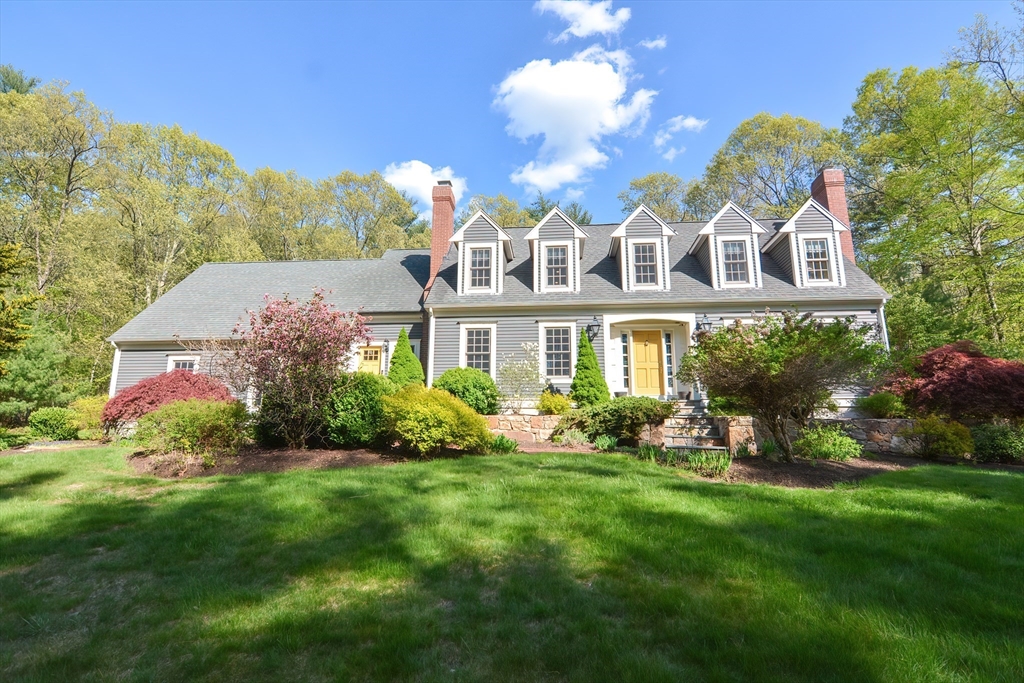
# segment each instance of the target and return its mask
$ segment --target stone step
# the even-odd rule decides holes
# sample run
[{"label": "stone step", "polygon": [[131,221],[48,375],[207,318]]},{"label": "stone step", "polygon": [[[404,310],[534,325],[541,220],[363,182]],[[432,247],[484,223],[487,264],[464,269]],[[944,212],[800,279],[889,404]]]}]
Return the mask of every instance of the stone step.
[{"label": "stone step", "polygon": [[665,435],[665,441],[666,447],[679,448],[692,447],[725,447],[724,439],[721,437],[707,437],[697,436],[693,437],[674,435],[673,436]]},{"label": "stone step", "polygon": [[665,448],[676,451],[685,451],[689,450],[694,451],[721,451],[723,452],[729,450],[724,446],[695,446],[691,445],[687,446],[675,446],[667,445]]},{"label": "stone step", "polygon": [[665,435],[683,436],[721,437],[721,432],[717,426],[695,426],[697,427],[688,426],[674,427],[666,425],[664,431]]},{"label": "stone step", "polygon": [[709,427],[715,425],[715,420],[711,417],[674,416],[665,420],[665,427]]}]

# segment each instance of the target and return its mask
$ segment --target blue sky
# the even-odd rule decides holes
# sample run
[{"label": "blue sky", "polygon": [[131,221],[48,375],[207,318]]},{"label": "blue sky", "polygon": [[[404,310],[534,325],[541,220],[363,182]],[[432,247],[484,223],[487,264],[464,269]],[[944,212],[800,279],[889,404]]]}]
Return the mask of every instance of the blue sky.
[{"label": "blue sky", "polygon": [[864,76],[874,68],[936,65],[957,41],[957,30],[980,12],[1006,25],[1015,23],[1010,2],[704,3],[605,2],[575,7],[545,2],[259,3],[35,3],[0,1],[0,59],[44,80],[62,79],[121,120],[179,125],[226,148],[246,171],[265,166],[318,178],[344,171],[381,170],[414,196],[427,196],[434,177],[455,176],[460,195],[504,193],[528,202],[539,187],[555,199],[579,197],[599,221],[618,221],[621,207],[616,196],[633,178],[659,169],[694,177],[739,122],[761,111],[798,115],[840,126]]}]

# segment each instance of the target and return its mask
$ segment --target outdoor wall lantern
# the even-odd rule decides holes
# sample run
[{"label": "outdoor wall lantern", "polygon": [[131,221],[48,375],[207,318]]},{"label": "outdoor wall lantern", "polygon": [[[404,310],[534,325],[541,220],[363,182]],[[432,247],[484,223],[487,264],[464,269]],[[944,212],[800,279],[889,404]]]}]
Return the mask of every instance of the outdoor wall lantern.
[{"label": "outdoor wall lantern", "polygon": [[589,341],[593,341],[597,336],[600,330],[601,325],[599,319],[595,315],[590,323],[586,326],[585,330]]}]

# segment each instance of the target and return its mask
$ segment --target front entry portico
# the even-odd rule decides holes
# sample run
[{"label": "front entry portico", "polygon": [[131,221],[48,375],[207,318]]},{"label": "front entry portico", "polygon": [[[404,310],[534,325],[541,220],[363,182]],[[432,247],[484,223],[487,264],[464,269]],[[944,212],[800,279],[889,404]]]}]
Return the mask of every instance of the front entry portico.
[{"label": "front entry portico", "polygon": [[663,317],[651,318],[625,314],[605,314],[605,376],[612,394],[646,396],[668,399],[686,398],[693,388],[688,385],[680,386],[674,376],[680,356],[687,352],[694,314],[667,314]]}]

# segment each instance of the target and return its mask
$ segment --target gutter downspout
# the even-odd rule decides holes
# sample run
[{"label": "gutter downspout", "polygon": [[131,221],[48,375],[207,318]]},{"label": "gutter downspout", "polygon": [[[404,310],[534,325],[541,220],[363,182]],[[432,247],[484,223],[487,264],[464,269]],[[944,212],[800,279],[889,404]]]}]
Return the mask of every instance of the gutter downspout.
[{"label": "gutter downspout", "polygon": [[888,353],[890,350],[890,344],[889,342],[887,326],[885,314],[885,303],[884,299],[881,303],[879,310],[879,317],[885,348]]},{"label": "gutter downspout", "polygon": [[429,341],[428,348],[427,371],[426,385],[429,389],[432,385],[432,380],[434,372],[434,358],[436,319],[433,313],[432,307],[427,308],[429,319]]},{"label": "gutter downspout", "polygon": [[121,351],[119,347],[113,342],[111,342],[115,349],[115,352],[112,365],[112,370],[108,393],[108,398],[113,398],[115,394]]}]

